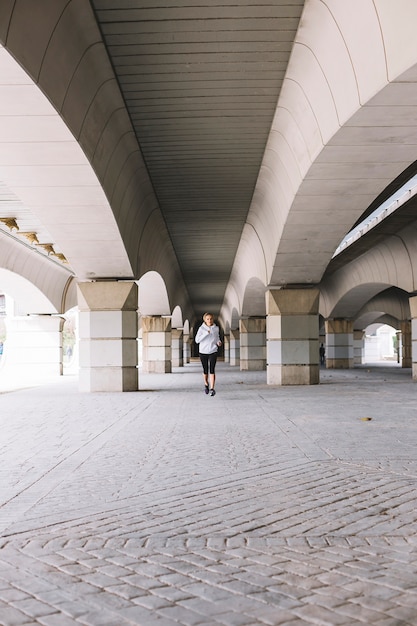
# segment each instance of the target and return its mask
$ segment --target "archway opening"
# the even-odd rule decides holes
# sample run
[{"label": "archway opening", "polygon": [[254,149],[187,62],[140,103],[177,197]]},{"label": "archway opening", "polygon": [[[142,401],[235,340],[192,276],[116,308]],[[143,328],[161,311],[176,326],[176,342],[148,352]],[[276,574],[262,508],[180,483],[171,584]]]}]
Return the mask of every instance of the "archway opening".
[{"label": "archway opening", "polygon": [[364,334],[363,357],[363,364],[385,364],[400,365],[401,359],[401,342],[399,339],[400,330],[386,323],[373,323],[366,327]]}]

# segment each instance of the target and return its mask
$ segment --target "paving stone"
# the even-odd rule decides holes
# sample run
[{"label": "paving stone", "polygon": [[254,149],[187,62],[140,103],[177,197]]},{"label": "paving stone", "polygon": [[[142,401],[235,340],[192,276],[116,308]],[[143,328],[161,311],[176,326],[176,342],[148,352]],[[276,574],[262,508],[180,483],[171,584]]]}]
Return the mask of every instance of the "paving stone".
[{"label": "paving stone", "polygon": [[0,622],[1,626],[16,626],[25,625],[33,621],[32,619],[23,612],[12,606],[6,606],[2,608],[0,616]]},{"label": "paving stone", "polygon": [[55,613],[50,615],[44,616],[37,619],[36,623],[45,626],[74,626],[74,620],[66,615],[61,613]]},{"label": "paving stone", "polygon": [[[49,386],[0,395],[0,615],[6,626],[67,626],[71,623],[87,626],[175,626],[282,626],[350,626],[354,623],[381,626],[414,625],[417,600],[417,496],[415,492],[417,428],[414,382],[401,368],[323,372],[320,386],[276,388],[265,385],[265,372],[240,372],[220,362],[215,412],[199,389],[200,369],[194,362],[168,375],[140,375],[146,390],[135,394],[79,394],[75,386],[62,381]],[[364,408],[378,418],[365,426],[359,419]]]}]

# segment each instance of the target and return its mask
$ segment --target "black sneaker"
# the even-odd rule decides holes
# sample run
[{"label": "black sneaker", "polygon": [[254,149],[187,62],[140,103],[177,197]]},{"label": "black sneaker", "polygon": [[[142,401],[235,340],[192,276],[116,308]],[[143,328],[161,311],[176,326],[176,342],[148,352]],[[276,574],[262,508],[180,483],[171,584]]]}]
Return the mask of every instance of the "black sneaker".
[{"label": "black sneaker", "polygon": [[216,392],[215,389],[211,389],[210,394],[211,396],[215,396]]},{"label": "black sneaker", "polygon": [[204,391],[207,396],[209,393],[209,387],[210,386],[206,385]]}]

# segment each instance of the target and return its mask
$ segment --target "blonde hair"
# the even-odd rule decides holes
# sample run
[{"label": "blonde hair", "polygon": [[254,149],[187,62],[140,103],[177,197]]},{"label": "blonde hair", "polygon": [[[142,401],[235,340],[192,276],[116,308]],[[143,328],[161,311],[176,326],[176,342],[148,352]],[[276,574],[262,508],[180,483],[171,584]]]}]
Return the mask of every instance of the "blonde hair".
[{"label": "blonde hair", "polygon": [[202,317],[203,321],[204,321],[207,316],[210,316],[214,318],[212,314],[213,313],[207,312],[205,313],[204,313]]}]

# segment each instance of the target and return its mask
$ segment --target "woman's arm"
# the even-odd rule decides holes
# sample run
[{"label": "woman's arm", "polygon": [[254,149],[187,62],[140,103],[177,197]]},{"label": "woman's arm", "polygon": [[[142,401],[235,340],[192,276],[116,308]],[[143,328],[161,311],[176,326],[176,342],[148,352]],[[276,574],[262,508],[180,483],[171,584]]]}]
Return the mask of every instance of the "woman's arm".
[{"label": "woman's arm", "polygon": [[198,330],[195,338],[195,342],[198,344],[206,333],[204,327],[203,329],[203,325],[201,325]]}]

